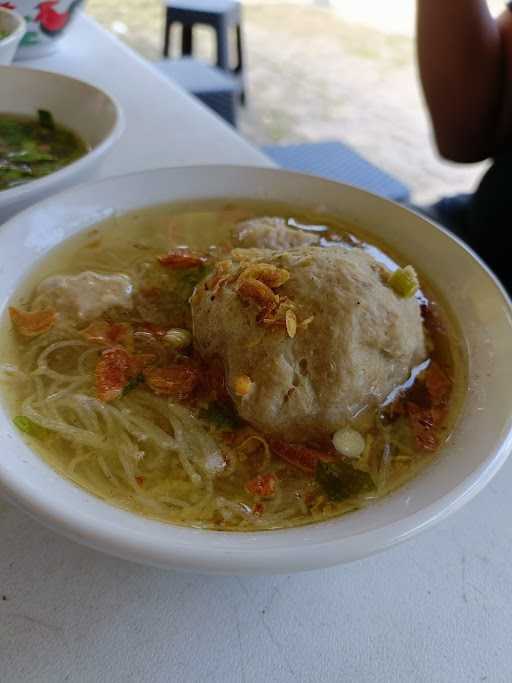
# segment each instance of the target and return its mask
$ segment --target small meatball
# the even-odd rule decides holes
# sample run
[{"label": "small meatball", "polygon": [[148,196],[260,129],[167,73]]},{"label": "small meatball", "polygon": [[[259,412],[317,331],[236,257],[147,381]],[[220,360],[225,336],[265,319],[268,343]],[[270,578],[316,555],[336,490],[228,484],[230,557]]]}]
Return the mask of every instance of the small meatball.
[{"label": "small meatball", "polygon": [[77,275],[63,275],[51,276],[42,281],[37,290],[39,295],[42,295],[61,313],[73,316],[85,321],[94,319],[102,315],[106,310],[116,307],[127,309],[132,308],[132,296],[133,288],[131,280],[128,276],[121,274],[104,275],[90,271],[86,271]]},{"label": "small meatball", "polygon": [[[412,368],[425,358],[425,340],[419,304],[416,298],[405,299],[397,295],[387,283],[388,272],[369,255],[358,249],[301,247],[265,256],[265,267],[256,268],[263,260],[240,263],[233,261],[223,280],[212,285],[215,273],[197,287],[191,302],[196,347],[205,360],[214,359],[223,363],[226,375],[226,384],[240,415],[254,426],[269,435],[298,442],[329,438],[368,407],[376,407],[395,388],[406,380]],[[290,277],[275,279],[275,286],[268,277],[270,267],[288,271]],[[248,391],[239,391],[240,377],[248,377]],[[259,269],[270,285],[258,280]]]},{"label": "small meatball", "polygon": [[263,217],[251,219],[240,223],[234,228],[233,236],[235,245],[244,248],[259,248],[276,250],[277,249],[283,250],[304,245],[310,245],[318,243],[318,236],[299,229],[289,227],[284,218],[274,217]]}]

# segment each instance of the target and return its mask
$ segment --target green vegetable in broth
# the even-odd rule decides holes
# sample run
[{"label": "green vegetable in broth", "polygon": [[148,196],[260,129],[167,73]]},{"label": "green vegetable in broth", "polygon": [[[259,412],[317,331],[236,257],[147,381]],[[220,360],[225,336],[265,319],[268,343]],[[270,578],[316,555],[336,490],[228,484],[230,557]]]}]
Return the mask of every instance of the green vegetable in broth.
[{"label": "green vegetable in broth", "polygon": [[370,492],[374,487],[371,477],[368,473],[357,470],[353,467],[345,462],[330,463],[320,461],[317,465],[316,474],[316,479],[331,501],[342,501],[352,496]]},{"label": "green vegetable in broth", "polygon": [[0,191],[8,189],[52,173],[67,165],[86,154],[87,148],[75,133],[55,123],[51,112],[44,110],[38,110],[38,120],[30,117],[0,113]]},{"label": "green vegetable in broth", "polygon": [[[465,367],[461,341],[451,318],[423,280],[415,297],[418,282],[393,254],[335,217],[277,204],[206,202],[197,206],[164,206],[116,217],[67,241],[44,259],[10,304],[9,322],[0,329],[0,389],[17,428],[55,470],[101,499],[138,514],[181,525],[235,531],[279,529],[318,522],[355,510],[385,495],[413,477],[435,458],[453,429],[465,391]],[[417,345],[420,353],[405,365],[390,393],[355,410],[358,397],[347,401],[351,414],[342,416],[343,400],[318,401],[323,392],[345,390],[342,382],[355,376],[357,392],[368,389],[374,397],[379,382],[387,381],[401,359],[389,357],[412,329],[418,336],[404,349]],[[26,139],[16,122],[0,120],[0,129],[18,151],[44,165],[53,151]],[[357,347],[358,354],[371,350],[380,374],[372,381],[349,345],[367,333],[372,344]],[[341,335],[330,316],[344,296],[342,313],[348,310],[358,334]],[[38,129],[52,135],[52,116],[41,115]],[[347,283],[347,272],[358,276],[336,292],[326,281]],[[288,227],[314,225],[321,238],[298,229]],[[352,352],[355,366],[336,373]],[[321,276],[310,277],[315,263],[322,263]],[[283,427],[283,416],[296,420],[293,427]],[[403,319],[399,338],[392,333]],[[390,264],[385,272],[374,260]]]},{"label": "green vegetable in broth", "polygon": [[242,422],[231,405],[215,401],[210,403],[206,409],[200,410],[199,415],[200,418],[210,423],[221,430],[225,429],[229,430],[233,430],[241,426]]},{"label": "green vegetable in broth", "polygon": [[38,425],[29,418],[22,415],[17,415],[13,420],[13,422],[18,429],[23,432],[31,436],[37,437],[42,435],[45,430]]}]

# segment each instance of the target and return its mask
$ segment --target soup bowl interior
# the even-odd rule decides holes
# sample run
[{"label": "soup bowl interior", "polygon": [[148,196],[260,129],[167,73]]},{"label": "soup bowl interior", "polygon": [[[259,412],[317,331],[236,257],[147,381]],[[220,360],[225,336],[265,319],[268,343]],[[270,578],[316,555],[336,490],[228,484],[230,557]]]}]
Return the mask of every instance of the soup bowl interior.
[{"label": "soup bowl interior", "polygon": [[458,426],[437,460],[404,487],[362,510],[329,521],[291,529],[260,532],[222,532],[180,527],[143,518],[108,505],[58,475],[23,442],[5,409],[0,409],[0,488],[8,498],[43,523],[80,542],[115,555],[158,566],[224,573],[275,573],[319,568],[364,557],[409,537],[445,517],[477,493],[497,471],[507,457],[512,443],[512,397],[508,372],[512,333],[512,312],[508,297],[492,275],[459,240],[407,209],[350,186],[277,170],[233,167],[161,169],[77,187],[37,205],[13,218],[0,232],[0,252],[4,257],[0,276],[0,309],[4,330],[8,324],[6,310],[11,296],[45,253],[68,237],[114,214],[169,202],[211,199],[244,199],[276,201],[335,214],[383,241],[426,274],[455,315],[464,337],[469,361],[469,388]]},{"label": "soup bowl interior", "polygon": [[0,89],[2,93],[0,113],[37,116],[37,109],[50,110],[56,122],[72,130],[83,140],[89,149],[87,154],[60,170],[38,179],[0,192],[0,220],[31,203],[84,177],[91,172],[119,137],[123,129],[123,117],[118,104],[108,95],[99,89],[85,82],[59,74],[37,70],[0,66]]}]

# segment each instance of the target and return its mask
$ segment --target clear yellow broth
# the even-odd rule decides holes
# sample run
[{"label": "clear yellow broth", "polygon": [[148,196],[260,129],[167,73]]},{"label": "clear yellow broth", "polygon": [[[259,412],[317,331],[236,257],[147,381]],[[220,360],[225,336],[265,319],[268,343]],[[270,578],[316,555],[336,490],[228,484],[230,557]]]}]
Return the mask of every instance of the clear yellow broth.
[{"label": "clear yellow broth", "polygon": [[[59,325],[45,334],[27,339],[15,334],[7,318],[2,325],[0,344],[0,386],[5,404],[33,449],[60,474],[104,501],[132,512],[174,524],[232,531],[277,529],[318,522],[358,509],[384,496],[411,479],[438,456],[453,433],[466,391],[466,364],[463,341],[450,311],[421,272],[421,301],[430,305],[444,333],[433,335],[431,358],[442,366],[452,382],[450,401],[440,433],[440,447],[434,453],[418,449],[405,419],[388,420],[380,407],[357,425],[366,438],[366,449],[355,469],[362,474],[355,489],[341,499],[332,498],[316,478],[282,460],[269,450],[265,437],[234,416],[231,409],[219,415],[208,392],[199,392],[191,402],[170,401],[176,405],[169,416],[169,398],[152,394],[140,383],[117,400],[99,407],[94,388],[94,369],[102,349],[84,338],[78,325]],[[87,270],[128,275],[139,289],[159,288],[168,292],[155,310],[150,308],[155,324],[190,328],[188,299],[201,273],[166,272],[155,259],[175,246],[224,255],[229,247],[232,228],[241,220],[257,216],[282,216],[304,226],[311,226],[325,238],[326,248],[336,248],[333,239],[346,246],[365,249],[391,269],[404,264],[401,258],[371,236],[333,216],[313,211],[304,213],[286,205],[255,202],[212,202],[162,206],[113,217],[66,241],[39,262],[11,304],[28,311],[34,303],[35,288],[47,275],[74,274]],[[172,447],[177,425],[206,434],[228,465],[221,474],[208,478],[186,454]],[[277,484],[271,497],[255,495],[247,489],[247,482],[271,474]],[[130,322],[130,313],[112,309],[108,317],[115,322]],[[37,406],[44,418],[38,422],[26,407]],[[66,435],[51,428],[56,422],[66,425]],[[58,345],[41,365],[41,359],[52,343]],[[28,414],[29,423],[17,419]],[[82,441],[74,440],[79,429]]]}]

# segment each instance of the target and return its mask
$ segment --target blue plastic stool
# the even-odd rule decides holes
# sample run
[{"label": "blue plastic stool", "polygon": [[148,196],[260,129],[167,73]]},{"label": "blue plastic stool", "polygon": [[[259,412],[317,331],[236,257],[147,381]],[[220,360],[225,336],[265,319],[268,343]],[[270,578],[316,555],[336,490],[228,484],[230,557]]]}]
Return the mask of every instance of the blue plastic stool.
[{"label": "blue plastic stool", "polygon": [[237,123],[237,102],[238,86],[232,77],[216,67],[212,67],[192,58],[183,58],[175,60],[164,59],[156,63],[156,67],[163,73],[173,80],[190,93],[194,95],[235,128]]},{"label": "blue plastic stool", "polygon": [[367,161],[349,147],[339,142],[310,143],[282,146],[263,146],[262,151],[280,166],[286,169],[315,175],[329,179],[348,183],[395,201],[400,202],[408,201],[410,194],[409,189],[401,182]]},{"label": "blue plastic stool", "polygon": [[[170,33],[173,23],[182,25],[181,56],[193,56],[193,29],[195,25],[206,25],[212,27],[216,34],[217,52],[216,66],[237,78],[241,100],[244,104],[246,98],[243,68],[243,52],[240,3],[233,0],[164,0],[166,6],[163,57],[169,57],[170,47]],[[235,34],[236,50],[236,63],[233,67],[230,62],[230,34],[233,30]]]}]

